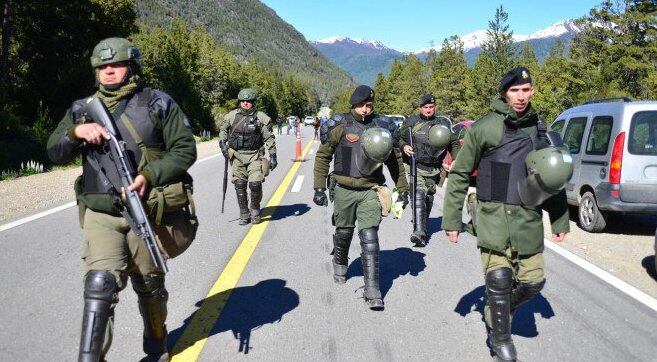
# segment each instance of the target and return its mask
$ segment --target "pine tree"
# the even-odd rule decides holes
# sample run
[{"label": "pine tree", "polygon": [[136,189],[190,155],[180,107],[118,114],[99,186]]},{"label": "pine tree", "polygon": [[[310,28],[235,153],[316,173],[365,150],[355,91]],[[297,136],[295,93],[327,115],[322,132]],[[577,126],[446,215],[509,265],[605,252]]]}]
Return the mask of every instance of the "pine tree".
[{"label": "pine tree", "polygon": [[471,78],[466,91],[468,103],[466,108],[469,116],[476,119],[488,112],[491,98],[497,94],[499,81],[503,75],[517,63],[513,50],[513,32],[509,30],[508,21],[508,14],[501,5],[496,11],[494,18],[489,21],[489,28],[487,31],[487,38],[475,63]]},{"label": "pine tree", "polygon": [[427,61],[431,76],[428,87],[436,99],[438,113],[447,115],[453,119],[461,116],[466,113],[466,86],[469,73],[463,48],[463,44],[459,37],[453,36],[443,41],[440,52],[436,53],[432,50],[429,55]]}]

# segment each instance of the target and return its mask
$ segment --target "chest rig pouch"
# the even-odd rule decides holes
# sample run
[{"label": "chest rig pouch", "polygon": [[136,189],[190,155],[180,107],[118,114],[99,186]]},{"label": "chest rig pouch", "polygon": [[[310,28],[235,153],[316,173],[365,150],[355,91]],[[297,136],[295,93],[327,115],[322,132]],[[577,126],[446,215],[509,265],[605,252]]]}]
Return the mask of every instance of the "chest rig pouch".
[{"label": "chest rig pouch", "polygon": [[530,134],[516,127],[505,118],[502,140],[499,145],[483,152],[479,163],[476,184],[478,200],[487,201],[494,201],[512,205],[522,205],[517,185],[528,176],[525,161],[526,156],[533,150],[545,147],[546,129],[545,123],[541,122],[533,128]]},{"label": "chest rig pouch", "polygon": [[356,121],[351,114],[344,114],[345,119],[343,120],[344,130],[335,151],[334,160],[334,173],[337,175],[359,178],[370,177],[382,173],[381,163],[370,159],[366,154],[362,146],[361,138],[364,131],[369,128],[377,127],[374,121],[367,124],[363,124]]},{"label": "chest rig pouch", "polygon": [[417,161],[420,166],[424,165],[433,168],[437,168],[442,166],[442,159],[444,158],[445,148],[435,148],[430,145],[429,136],[429,129],[435,125],[442,125],[442,123],[435,119],[421,122],[413,122],[408,126],[412,128],[413,143],[415,156]]},{"label": "chest rig pouch", "polygon": [[[161,158],[166,154],[162,134],[155,121],[150,117],[157,117],[150,112],[149,105],[151,98],[151,88],[145,88],[141,92],[136,94],[131,100],[122,102],[112,114],[115,124],[122,138],[121,142],[132,166],[137,165],[136,172],[142,171],[148,163]],[[83,165],[83,175],[79,181],[80,185],[76,181],[76,192],[85,192],[89,208],[96,209],[93,204],[94,196],[105,197],[109,194],[115,197],[119,194],[120,178],[114,162],[110,157],[110,153],[107,142],[101,147],[96,147],[88,152],[87,160]],[[165,213],[176,212],[185,209],[192,224],[197,225],[193,195],[193,178],[186,172],[180,181],[160,186],[152,186],[146,199],[146,211],[150,214],[157,225],[161,224]]]},{"label": "chest rig pouch", "polygon": [[237,113],[231,127],[231,132],[228,138],[228,143],[229,147],[235,150],[257,150],[264,146],[261,130],[261,126],[257,119],[256,114],[245,116],[239,113]]}]

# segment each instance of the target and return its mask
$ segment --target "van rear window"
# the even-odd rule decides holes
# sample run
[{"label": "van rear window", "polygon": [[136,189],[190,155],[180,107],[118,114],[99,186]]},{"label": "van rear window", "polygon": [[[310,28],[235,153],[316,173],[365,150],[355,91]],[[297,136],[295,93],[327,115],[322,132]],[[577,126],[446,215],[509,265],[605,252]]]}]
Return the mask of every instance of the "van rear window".
[{"label": "van rear window", "polygon": [[633,115],[630,127],[628,149],[631,154],[642,155],[657,155],[657,111],[641,111],[643,112],[638,112]]}]

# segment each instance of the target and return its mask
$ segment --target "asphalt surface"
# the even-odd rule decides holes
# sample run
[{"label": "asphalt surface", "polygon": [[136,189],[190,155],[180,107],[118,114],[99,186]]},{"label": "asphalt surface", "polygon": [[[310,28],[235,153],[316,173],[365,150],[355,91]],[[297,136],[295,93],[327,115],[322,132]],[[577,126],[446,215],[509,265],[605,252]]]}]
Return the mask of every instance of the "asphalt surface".
[{"label": "asphalt surface", "polygon": [[[352,242],[348,280],[344,285],[334,284],[331,275],[331,208],[312,205],[312,171],[315,146],[295,175],[273,214],[235,289],[205,298],[250,229],[236,224],[238,213],[232,184],[226,198],[226,214],[220,214],[222,158],[217,156],[197,164],[190,170],[195,180],[195,198],[201,225],[195,242],[186,253],[171,261],[166,283],[170,294],[168,324],[171,348],[181,349],[189,346],[177,343],[184,332],[195,341],[205,341],[198,360],[206,361],[227,360],[375,360],[379,361],[418,360],[490,361],[482,317],[484,292],[482,272],[474,238],[464,233],[459,244],[450,244],[439,229],[442,206],[441,188],[429,222],[433,236],[427,248],[413,248],[407,239],[411,226],[408,210],[401,221],[386,217],[381,226],[381,284],[386,304],[385,312],[370,312],[361,297],[363,283],[357,236]],[[3,251],[0,257],[0,361],[70,361],[77,357],[82,308],[81,233],[74,207],[0,233]],[[547,283],[544,291],[517,311],[512,329],[520,358],[524,361],[579,361],[656,360],[657,313],[559,256],[547,250]],[[129,285],[121,294],[116,313],[114,340],[108,361],[136,361],[141,359],[141,322],[134,293]],[[264,183],[264,205],[290,170],[294,149],[293,136],[278,137],[279,166]],[[223,305],[217,321],[211,318],[192,323],[193,315],[203,306]],[[298,175],[305,176],[299,192],[289,192]],[[309,128],[304,130],[304,147],[313,135]]]}]

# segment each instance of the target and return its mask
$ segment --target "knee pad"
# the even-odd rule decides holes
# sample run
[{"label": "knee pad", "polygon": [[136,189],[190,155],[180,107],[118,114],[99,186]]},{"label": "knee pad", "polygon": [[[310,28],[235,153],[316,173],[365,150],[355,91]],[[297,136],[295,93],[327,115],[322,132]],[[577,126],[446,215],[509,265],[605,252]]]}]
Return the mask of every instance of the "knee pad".
[{"label": "knee pad", "polygon": [[139,298],[153,298],[159,301],[168,301],[168,292],[165,287],[165,279],[164,275],[131,275],[131,280],[133,288]]},{"label": "knee pad", "polygon": [[254,192],[260,193],[262,190],[262,182],[258,181],[251,181],[253,182],[248,182],[248,185],[251,191]]},{"label": "knee pad", "polygon": [[361,242],[361,247],[363,252],[379,252],[378,229],[376,228],[366,228],[368,229],[363,229],[359,231],[359,235]]},{"label": "knee pad", "polygon": [[495,294],[506,294],[511,292],[511,290],[513,279],[513,275],[511,269],[506,267],[496,269],[488,272],[485,279],[486,283],[487,290]]},{"label": "knee pad", "polygon": [[245,190],[246,190],[247,185],[247,181],[245,180],[239,179],[234,182],[234,184],[236,189]]},{"label": "knee pad", "polygon": [[85,275],[84,296],[85,299],[97,299],[111,303],[116,299],[117,285],[115,277],[107,271],[103,270],[91,270]]}]

